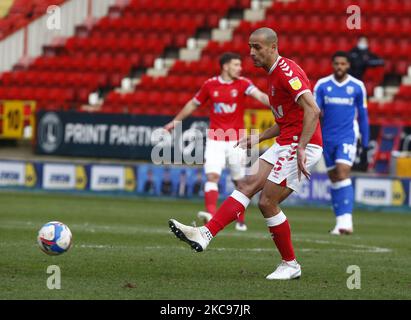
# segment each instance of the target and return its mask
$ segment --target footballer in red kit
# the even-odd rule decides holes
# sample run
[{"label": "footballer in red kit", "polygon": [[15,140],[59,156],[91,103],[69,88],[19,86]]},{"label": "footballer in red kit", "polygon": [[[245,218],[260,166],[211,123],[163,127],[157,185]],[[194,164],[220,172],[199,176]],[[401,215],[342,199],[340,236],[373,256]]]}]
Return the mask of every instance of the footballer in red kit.
[{"label": "footballer in red kit", "polygon": [[[210,221],[217,209],[217,203],[219,195],[218,184],[222,171],[225,167],[229,167],[231,177],[237,187],[245,175],[246,150],[239,148],[233,148],[240,138],[241,132],[244,128],[244,117],[245,97],[249,95],[269,107],[269,99],[267,95],[254,86],[250,80],[241,76],[241,57],[234,53],[225,53],[220,58],[221,74],[207,80],[194,97],[190,100],[173,120],[164,127],[168,130],[174,129],[176,121],[181,121],[187,117],[198,107],[210,102],[210,123],[204,157],[205,161],[204,168],[207,179],[204,187],[205,211],[198,212],[198,217],[206,222]],[[247,227],[244,220],[244,214],[237,216],[236,231],[246,231]]]},{"label": "footballer in red kit", "polygon": [[265,277],[269,280],[287,280],[301,277],[301,267],[296,258],[291,238],[291,229],[286,216],[280,207],[281,202],[287,198],[294,191],[298,192],[303,180],[310,178],[310,172],[322,155],[322,140],[319,122],[320,110],[313,96],[310,83],[305,73],[296,63],[291,60],[280,56],[278,49],[278,37],[274,30],[267,28],[260,28],[253,32],[249,39],[250,55],[256,67],[264,68],[268,75],[268,93],[272,111],[277,121],[272,127],[261,133],[256,142],[248,136],[241,139],[238,144],[241,148],[250,148],[252,145],[270,138],[276,137],[276,142],[254,164],[252,170],[253,174],[246,176],[245,183],[241,184],[222,204],[214,216],[204,227],[193,227],[185,225],[173,219],[169,219],[169,226],[171,230],[177,237],[190,245],[195,251],[200,252],[205,250],[213,238],[240,214],[245,211],[253,196],[261,190],[260,199],[258,204],[274,243],[281,256],[282,260],[274,271]]},{"label": "footballer in red kit", "polygon": [[234,80],[225,80],[220,76],[216,76],[206,81],[200,90],[193,99],[194,103],[199,106],[205,104],[209,99],[211,102],[209,136],[210,139],[221,141],[237,141],[239,138],[240,130],[244,128],[244,111],[245,95],[250,95],[256,88],[250,80],[244,77],[240,77]]},{"label": "footballer in red kit", "polygon": [[[268,72],[268,90],[271,107],[273,113],[280,131],[275,144],[259,158],[275,165],[274,168],[268,177],[268,180],[286,187],[294,191],[298,191],[298,167],[292,165],[292,161],[296,160],[297,148],[303,128],[304,109],[300,107],[297,101],[305,93],[311,94],[311,84],[304,71],[292,60],[282,57],[279,54],[276,60]],[[321,122],[317,121],[314,132],[308,142],[306,150],[309,156],[308,162],[316,158],[317,154],[322,154],[322,137],[320,123]]]}]

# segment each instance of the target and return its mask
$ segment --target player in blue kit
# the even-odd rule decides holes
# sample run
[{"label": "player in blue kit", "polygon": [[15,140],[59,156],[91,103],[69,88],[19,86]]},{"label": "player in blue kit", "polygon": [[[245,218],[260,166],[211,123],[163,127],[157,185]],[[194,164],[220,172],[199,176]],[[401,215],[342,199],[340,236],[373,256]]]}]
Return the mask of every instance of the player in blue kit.
[{"label": "player in blue kit", "polygon": [[322,128],[324,148],[324,157],[329,177],[332,183],[331,190],[333,209],[336,216],[336,226],[329,232],[334,235],[351,234],[353,230],[352,216],[354,200],[354,191],[350,177],[351,169],[356,156],[357,141],[360,133],[362,149],[368,149],[369,129],[367,107],[367,96],[365,87],[363,82],[349,75],[348,72],[350,65],[348,54],[339,50],[332,57],[333,74],[319,80],[314,89],[314,94],[318,105],[322,111],[323,121]]}]

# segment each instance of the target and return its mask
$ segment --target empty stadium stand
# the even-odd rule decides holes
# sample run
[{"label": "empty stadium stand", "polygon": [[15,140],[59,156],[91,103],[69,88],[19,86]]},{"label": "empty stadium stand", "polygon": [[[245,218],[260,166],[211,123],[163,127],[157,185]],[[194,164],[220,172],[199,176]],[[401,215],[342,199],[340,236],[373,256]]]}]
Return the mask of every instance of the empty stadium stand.
[{"label": "empty stadium stand", "polygon": [[[368,95],[372,96],[375,87],[382,84],[386,75],[405,76],[411,64],[409,34],[411,27],[411,3],[407,1],[360,0],[355,2],[362,8],[362,30],[348,30],[346,25],[347,15],[346,10],[352,0],[299,0],[291,2],[275,1],[265,12],[265,18],[260,21],[242,20],[233,32],[231,41],[210,41],[202,51],[201,59],[197,61],[177,60],[165,76],[156,77],[146,74],[141,77],[139,84],[132,93],[122,93],[114,88],[121,86],[121,80],[137,70],[146,70],[153,66],[155,59],[162,56],[169,49],[185,48],[188,39],[195,36],[197,31],[218,28],[220,19],[227,16],[231,8],[240,10],[251,7],[251,0],[234,0],[224,1],[200,0],[196,1],[184,0],[131,0],[126,7],[112,6],[108,15],[98,21],[90,28],[83,29],[55,50],[48,50],[27,68],[19,68],[2,74],[0,78],[0,100],[11,99],[36,100],[38,109],[51,110],[82,110],[81,106],[87,104],[91,92],[101,92],[105,100],[99,111],[113,113],[157,114],[174,114],[196,91],[205,79],[220,72],[216,58],[224,51],[234,51],[244,55],[243,74],[253,80],[258,87],[265,89],[265,75],[263,71],[255,68],[248,57],[248,35],[255,29],[262,26],[272,27],[279,32],[280,53],[295,60],[305,69],[314,86],[317,79],[331,73],[330,57],[335,50],[351,50],[360,34],[369,37],[371,49],[386,60],[385,68],[369,69],[365,77]],[[385,103],[371,101],[369,107],[370,115],[373,122],[395,121],[410,122],[411,112],[408,105],[411,95],[410,85],[402,85],[393,100]],[[46,4],[64,1],[37,0],[25,1],[16,0],[9,15],[14,27],[23,25],[45,10]],[[258,104],[251,99],[247,101],[249,108],[259,108]],[[207,108],[199,108],[197,115],[207,115]]]}]

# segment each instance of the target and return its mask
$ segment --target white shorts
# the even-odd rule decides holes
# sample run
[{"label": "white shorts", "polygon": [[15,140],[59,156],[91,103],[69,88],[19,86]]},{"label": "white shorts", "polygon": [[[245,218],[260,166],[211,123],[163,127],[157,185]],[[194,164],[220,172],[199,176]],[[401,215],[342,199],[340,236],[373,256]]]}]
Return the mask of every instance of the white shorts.
[{"label": "white shorts", "polygon": [[[260,158],[271,164],[275,165],[267,178],[267,179],[277,184],[285,186],[297,192],[303,181],[306,177],[301,173],[301,181],[298,180],[298,173],[297,156],[296,152],[297,144],[294,144],[281,146],[276,143],[266,151]],[[323,149],[320,146],[312,144],[308,144],[306,148],[307,165],[307,170],[310,171],[321,158]]]},{"label": "white shorts", "polygon": [[227,166],[230,170],[231,178],[234,180],[238,180],[242,179],[245,175],[246,155],[246,150],[234,146],[238,141],[218,141],[210,139],[207,139],[205,151],[205,161],[204,168],[206,174],[213,173],[221,175],[223,169]]}]

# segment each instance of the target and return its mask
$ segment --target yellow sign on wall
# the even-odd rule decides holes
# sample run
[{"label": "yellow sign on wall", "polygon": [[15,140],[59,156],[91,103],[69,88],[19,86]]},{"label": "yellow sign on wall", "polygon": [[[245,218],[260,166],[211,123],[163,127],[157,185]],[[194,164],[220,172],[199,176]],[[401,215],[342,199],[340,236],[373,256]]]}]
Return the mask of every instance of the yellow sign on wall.
[{"label": "yellow sign on wall", "polygon": [[[260,134],[275,124],[275,119],[273,114],[271,110],[246,110],[244,119],[245,123],[245,127],[250,134],[251,129],[258,129]],[[265,141],[260,144],[260,150],[265,150],[272,146],[275,140],[276,139],[271,139]]]},{"label": "yellow sign on wall", "polygon": [[3,138],[19,139],[23,137],[24,122],[23,103],[21,102],[10,101],[4,103],[3,120]]},{"label": "yellow sign on wall", "polygon": [[403,157],[401,158],[397,158],[397,176],[402,177],[411,177],[411,158],[409,157]]},{"label": "yellow sign on wall", "polygon": [[27,125],[33,129],[34,127],[35,116],[34,116],[36,104],[34,101],[28,101],[12,100],[10,101],[2,101],[3,111],[0,115],[2,125],[0,129],[0,138],[13,139],[31,138],[28,136],[24,137],[24,130]]}]

